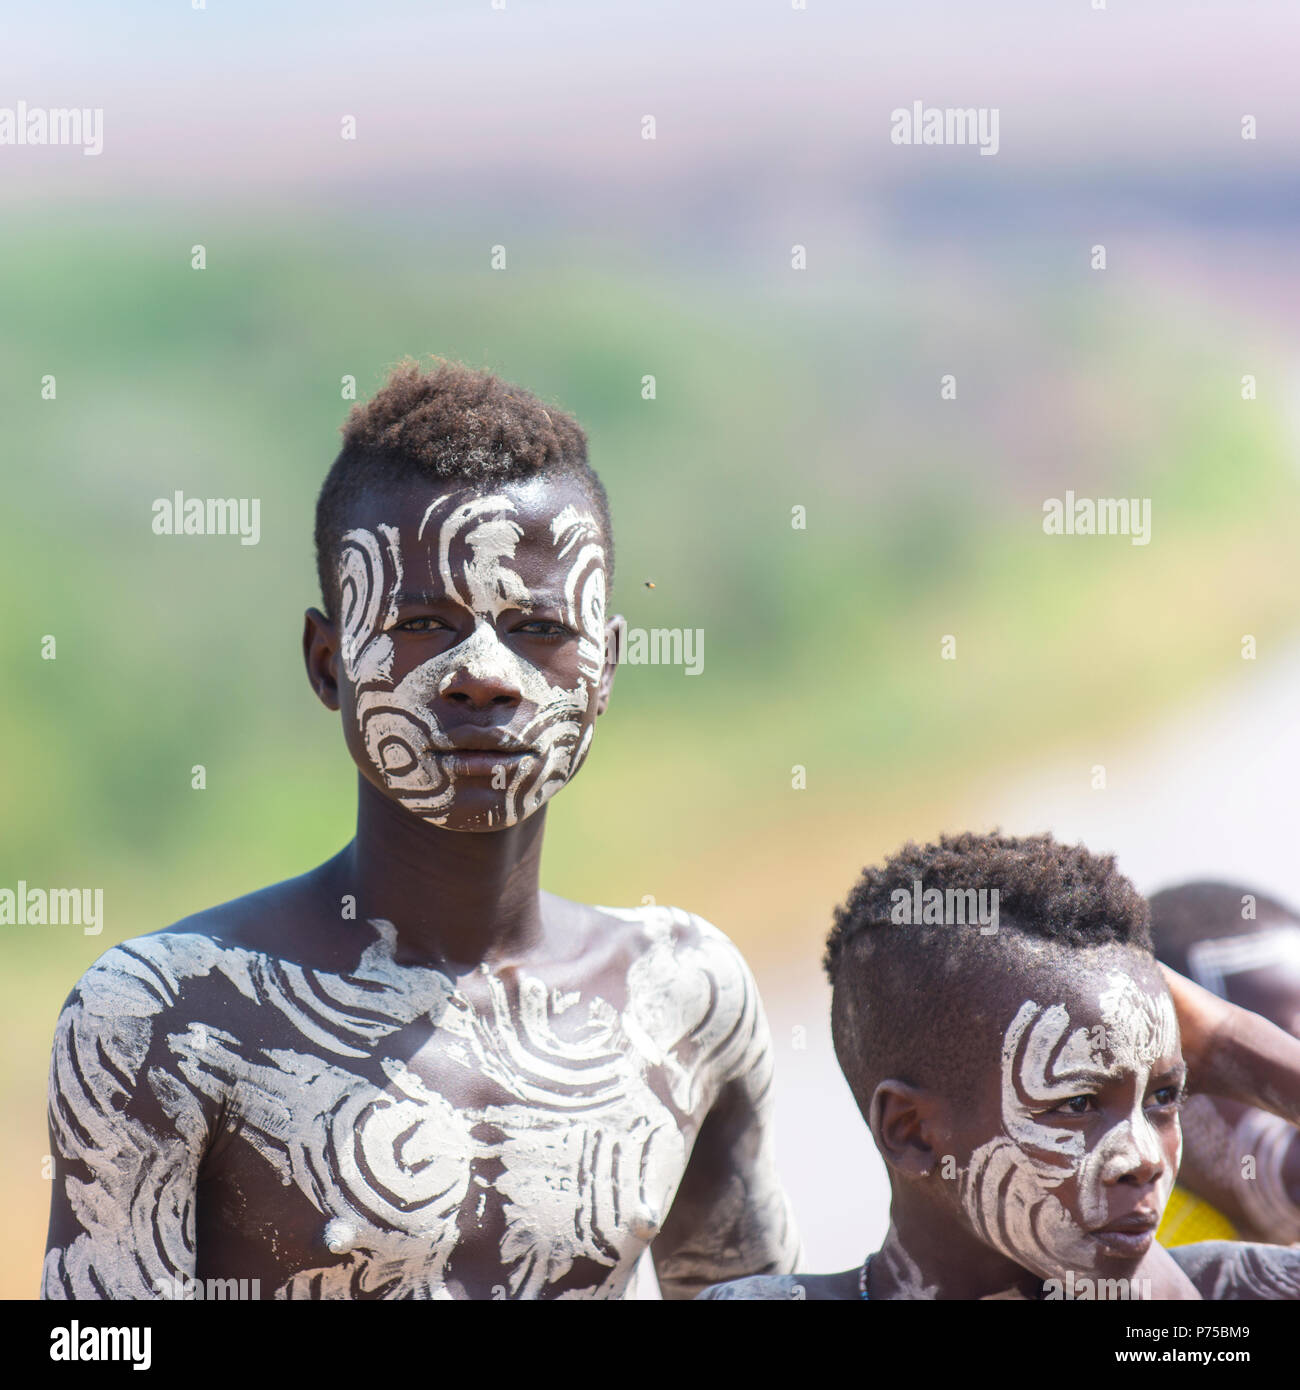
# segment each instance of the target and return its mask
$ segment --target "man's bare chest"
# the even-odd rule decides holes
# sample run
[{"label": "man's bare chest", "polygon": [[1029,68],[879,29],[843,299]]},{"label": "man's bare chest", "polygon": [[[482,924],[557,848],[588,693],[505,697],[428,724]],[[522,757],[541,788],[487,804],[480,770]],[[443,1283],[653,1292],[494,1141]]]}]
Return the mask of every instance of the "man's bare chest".
[{"label": "man's bare chest", "polygon": [[[624,1280],[668,1211],[694,1137],[698,1091],[690,1072],[628,1003],[622,1009],[593,991],[555,989],[525,974],[505,980],[489,976],[467,991],[436,972],[405,970],[379,952],[348,976],[327,976],[264,960],[239,962],[238,1000],[169,1039],[177,1062],[190,1085],[218,1104],[218,1126],[202,1170],[201,1204],[241,1226],[240,1246],[263,1250],[281,1296],[444,1296],[457,1287],[475,1296],[536,1296],[579,1276],[594,1290]],[[200,1264],[204,1264],[203,1237],[221,1239],[200,1212]]]}]

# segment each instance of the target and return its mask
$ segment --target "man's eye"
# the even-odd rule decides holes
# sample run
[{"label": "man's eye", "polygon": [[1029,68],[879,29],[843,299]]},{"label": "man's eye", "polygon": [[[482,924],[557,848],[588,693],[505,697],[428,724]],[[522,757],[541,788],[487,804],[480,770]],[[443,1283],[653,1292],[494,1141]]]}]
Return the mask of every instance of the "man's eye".
[{"label": "man's eye", "polygon": [[522,624],[514,629],[514,633],[531,636],[552,637],[565,637],[572,635],[570,629],[559,623],[541,620],[533,620]]},{"label": "man's eye", "polygon": [[428,632],[446,628],[447,624],[435,617],[426,616],[411,618],[399,623],[395,624],[392,630],[412,632]]},{"label": "man's eye", "polygon": [[1159,1089],[1153,1093],[1151,1099],[1159,1106],[1170,1106],[1178,1104],[1181,1100],[1183,1094],[1181,1085],[1170,1085]]},{"label": "man's eye", "polygon": [[1054,1108],[1051,1113],[1058,1113],[1076,1115],[1082,1115],[1090,1112],[1094,1107],[1094,1097],[1089,1094],[1081,1094],[1067,1099]]}]

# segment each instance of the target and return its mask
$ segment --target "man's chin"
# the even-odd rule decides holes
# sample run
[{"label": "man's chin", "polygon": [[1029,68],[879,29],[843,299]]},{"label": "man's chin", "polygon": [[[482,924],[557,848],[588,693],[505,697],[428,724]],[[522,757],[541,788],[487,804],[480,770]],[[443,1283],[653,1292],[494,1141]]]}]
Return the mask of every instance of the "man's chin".
[{"label": "man's chin", "polygon": [[512,814],[507,806],[505,795],[499,791],[481,792],[465,789],[458,792],[454,802],[434,823],[442,829],[471,834],[482,834],[498,832],[519,824],[527,817],[516,812]]},{"label": "man's chin", "polygon": [[1058,1281],[1101,1280],[1129,1279],[1139,1270],[1149,1252],[1150,1246],[1139,1254],[1129,1249],[1114,1250],[1105,1242],[1095,1242],[1090,1234],[1086,1239],[1097,1248],[1077,1251],[1056,1261],[1050,1274],[1034,1271],[1041,1278]]}]

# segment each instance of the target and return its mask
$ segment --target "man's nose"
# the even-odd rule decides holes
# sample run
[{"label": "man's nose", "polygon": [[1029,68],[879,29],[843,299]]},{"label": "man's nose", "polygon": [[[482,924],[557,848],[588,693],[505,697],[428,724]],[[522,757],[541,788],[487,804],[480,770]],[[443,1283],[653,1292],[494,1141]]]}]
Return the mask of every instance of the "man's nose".
[{"label": "man's nose", "polygon": [[1155,1182],[1163,1176],[1165,1168],[1165,1158],[1158,1134],[1144,1117],[1139,1117],[1132,1122],[1124,1145],[1107,1175],[1112,1181],[1143,1185]]},{"label": "man's nose", "polygon": [[492,661],[480,646],[444,678],[439,687],[441,697],[467,709],[484,709],[492,707],[515,707],[522,701],[522,695],[517,682],[503,663]]}]

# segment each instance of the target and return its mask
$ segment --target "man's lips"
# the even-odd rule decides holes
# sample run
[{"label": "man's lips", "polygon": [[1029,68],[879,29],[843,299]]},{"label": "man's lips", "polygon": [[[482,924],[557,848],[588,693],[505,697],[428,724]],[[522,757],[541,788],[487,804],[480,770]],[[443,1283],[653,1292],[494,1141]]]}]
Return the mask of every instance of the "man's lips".
[{"label": "man's lips", "polygon": [[1149,1248],[1160,1220],[1159,1212],[1148,1209],[1140,1209],[1120,1217],[1091,1233],[1095,1240],[1113,1254],[1130,1257],[1142,1256]]},{"label": "man's lips", "polygon": [[494,777],[499,769],[513,770],[524,758],[537,756],[534,750],[514,745],[487,745],[477,743],[456,746],[450,749],[435,750],[435,756],[446,772],[457,777]]},{"label": "man's lips", "polygon": [[437,751],[460,752],[488,751],[510,753],[530,753],[535,750],[523,744],[507,732],[488,728],[466,728],[458,735],[448,735],[445,748]]},{"label": "man's lips", "polygon": [[1141,1233],[1153,1230],[1159,1225],[1160,1214],[1152,1209],[1138,1209],[1114,1220],[1107,1225],[1096,1230],[1097,1234],[1114,1232],[1123,1233]]}]

